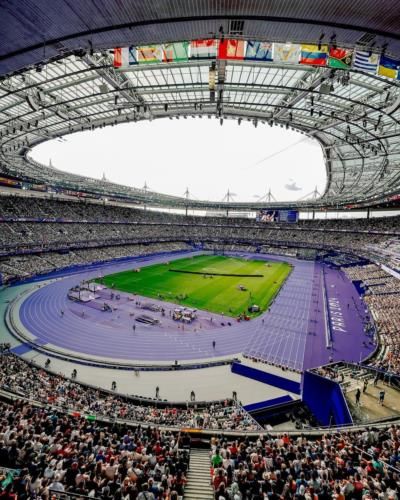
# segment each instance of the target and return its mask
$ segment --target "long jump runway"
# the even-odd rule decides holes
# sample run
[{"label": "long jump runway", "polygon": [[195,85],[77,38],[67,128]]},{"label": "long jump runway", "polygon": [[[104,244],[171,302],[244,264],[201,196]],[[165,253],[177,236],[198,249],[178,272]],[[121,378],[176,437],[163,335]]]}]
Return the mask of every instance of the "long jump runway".
[{"label": "long jump runway", "polygon": [[[55,348],[89,358],[125,362],[158,362],[200,360],[230,356],[243,353],[270,363],[300,371],[304,369],[326,363],[331,356],[336,360],[358,361],[360,356],[365,357],[373,350],[373,345],[366,346],[363,325],[364,318],[358,295],[354,286],[336,271],[330,270],[329,283],[333,280],[337,297],[346,304],[346,316],[351,322],[346,340],[341,336],[335,349],[326,349],[326,321],[324,308],[321,271],[314,262],[303,261],[287,257],[280,257],[255,254],[245,254],[250,258],[291,262],[294,268],[268,311],[261,316],[249,322],[241,322],[206,312],[199,312],[199,319],[184,328],[168,320],[168,309],[175,308],[173,304],[164,303],[167,311],[166,317],[159,326],[149,326],[137,323],[134,331],[132,315],[137,313],[134,302],[129,302],[122,292],[120,301],[111,303],[118,309],[110,313],[70,301],[67,297],[68,290],[82,281],[99,276],[99,270],[84,272],[63,278],[41,287],[23,300],[19,308],[19,322],[32,339],[43,347]],[[143,266],[194,255],[185,253],[161,256],[108,265],[100,270],[102,275],[113,273],[132,268],[139,263]],[[357,306],[357,314],[351,315],[353,304]],[[349,334],[353,340],[347,343]]]}]

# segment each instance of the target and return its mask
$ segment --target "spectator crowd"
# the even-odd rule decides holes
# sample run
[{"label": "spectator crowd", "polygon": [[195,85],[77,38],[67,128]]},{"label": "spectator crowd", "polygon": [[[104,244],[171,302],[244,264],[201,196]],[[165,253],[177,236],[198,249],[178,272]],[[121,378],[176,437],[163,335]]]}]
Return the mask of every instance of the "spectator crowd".
[{"label": "spectator crowd", "polygon": [[398,500],[400,492],[399,457],[400,430],[397,424],[381,430],[369,428],[359,431],[344,432],[313,437],[304,435],[293,437],[286,434],[276,436],[260,435],[257,440],[250,437],[234,440],[221,436],[212,438],[210,454],[211,478],[216,500],[260,500],[264,499],[279,500],[293,499],[300,500],[368,500],[373,499]]},{"label": "spectator crowd", "polygon": [[391,372],[400,373],[400,280],[390,274],[376,264],[370,264],[368,265],[343,268],[348,277],[354,281],[358,281],[362,283],[365,294],[364,299],[371,313],[378,331],[382,350],[379,356],[373,359],[372,363],[377,367]]},{"label": "spectator crowd", "polygon": [[117,394],[113,391],[106,391],[89,387],[67,379],[60,375],[56,375],[28,363],[22,359],[11,354],[0,356],[0,388],[21,397],[38,402],[51,405],[66,411],[112,419],[122,419],[152,425],[160,425],[172,427],[204,428],[216,430],[254,430],[259,428],[253,419],[233,401],[216,402],[205,405],[190,405],[183,407],[171,407],[171,405],[156,404],[151,399],[146,403],[139,403],[131,399]]},{"label": "spectator crowd", "polygon": [[122,425],[106,425],[82,418],[72,417],[51,409],[36,408],[22,401],[11,403],[0,402],[0,467],[7,468],[0,477],[0,498],[9,500],[52,499],[63,493],[75,494],[77,499],[84,495],[105,500],[118,499],[132,499],[145,500],[165,499],[176,500],[183,496],[189,459],[190,439],[185,433],[165,431],[152,427],[129,427]]}]

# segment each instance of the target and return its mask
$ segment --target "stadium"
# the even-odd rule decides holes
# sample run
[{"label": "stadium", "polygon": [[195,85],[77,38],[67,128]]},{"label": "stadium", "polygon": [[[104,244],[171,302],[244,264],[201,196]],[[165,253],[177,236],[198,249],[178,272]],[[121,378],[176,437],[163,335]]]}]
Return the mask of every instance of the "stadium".
[{"label": "stadium", "polygon": [[[156,500],[397,499],[400,494],[400,33],[400,4],[391,0],[346,2],[253,0],[208,1],[80,0],[11,0],[0,4],[0,497],[4,499],[123,499]],[[222,202],[203,199],[124,184],[90,176],[88,166],[82,163],[77,174],[36,160],[34,150],[52,141],[108,128],[183,120],[189,131],[192,120],[250,125],[255,129],[292,131],[317,144],[324,161],[326,189],[296,201],[278,201],[270,194],[251,201],[236,201],[229,191]],[[297,168],[305,172],[308,159],[299,157]],[[191,152],[207,147],[204,139]]]}]

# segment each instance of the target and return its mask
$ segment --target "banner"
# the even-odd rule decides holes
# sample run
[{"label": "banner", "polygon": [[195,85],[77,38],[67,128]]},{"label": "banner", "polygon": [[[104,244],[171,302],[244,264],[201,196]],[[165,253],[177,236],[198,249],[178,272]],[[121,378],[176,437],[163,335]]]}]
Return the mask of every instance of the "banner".
[{"label": "banner", "polygon": [[269,61],[273,61],[273,54],[272,50],[273,48],[273,44],[269,42],[249,41],[247,43],[245,57],[246,60]]},{"label": "banner", "polygon": [[398,77],[398,70],[400,66],[400,60],[389,57],[385,55],[381,55],[379,64],[378,69],[378,74],[385,77],[395,79]]},{"label": "banner", "polygon": [[114,67],[128,67],[137,64],[137,51],[135,47],[131,46],[132,47],[116,48],[114,50]]},{"label": "banner", "polygon": [[353,56],[353,51],[348,49],[340,48],[332,48],[332,46],[329,50],[329,55],[328,66],[333,68],[346,69],[350,69],[352,64]]},{"label": "banner", "polygon": [[190,53],[190,59],[215,59],[217,56],[217,40],[213,39],[208,40],[202,40],[192,41],[190,45],[191,52]]},{"label": "banner", "polygon": [[277,62],[296,64],[299,62],[300,54],[300,45],[288,43],[284,44],[280,43],[274,43],[274,61]]},{"label": "banner", "polygon": [[159,63],[163,61],[163,51],[161,45],[151,45],[147,46],[143,46],[137,47],[138,61],[139,64],[146,64]]},{"label": "banner", "polygon": [[301,51],[300,64],[322,66],[326,66],[327,62],[328,54],[328,45],[322,45],[320,46],[316,45],[301,45]]},{"label": "banner", "polygon": [[218,58],[224,60],[244,60],[244,41],[240,40],[228,39],[219,42]]},{"label": "banner", "polygon": [[356,51],[354,56],[353,69],[356,69],[372,73],[376,73],[377,68],[379,60],[379,55],[368,51]]},{"label": "banner", "polygon": [[189,42],[178,42],[174,43],[163,44],[163,53],[162,62],[183,62],[188,61],[189,57]]}]

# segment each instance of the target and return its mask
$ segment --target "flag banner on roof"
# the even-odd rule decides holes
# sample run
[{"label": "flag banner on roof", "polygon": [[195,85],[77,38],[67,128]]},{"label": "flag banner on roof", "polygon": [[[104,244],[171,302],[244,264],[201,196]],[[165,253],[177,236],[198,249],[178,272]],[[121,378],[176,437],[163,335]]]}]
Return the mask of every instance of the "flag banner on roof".
[{"label": "flag banner on roof", "polygon": [[379,55],[368,51],[355,51],[353,66],[354,69],[362,70],[368,72],[376,73],[379,60]]},{"label": "flag banner on roof", "polygon": [[141,46],[137,47],[138,61],[139,64],[145,64],[158,63],[162,62],[163,58],[163,47],[160,45],[149,45],[147,46]]},{"label": "flag banner on roof", "polygon": [[117,68],[125,68],[138,63],[137,58],[137,51],[135,47],[131,46],[132,47],[114,48],[114,61],[113,65]]},{"label": "flag banner on roof", "polygon": [[329,54],[328,65],[333,68],[346,69],[350,69],[352,64],[353,56],[353,51],[348,49],[342,48],[335,48],[331,47],[329,50]]},{"label": "flag banner on roof", "polygon": [[225,39],[219,42],[218,58],[224,60],[243,60],[245,51],[244,48],[244,41],[242,40],[229,39]]},{"label": "flag banner on roof", "polygon": [[320,46],[316,45],[310,45],[301,45],[301,51],[300,64],[322,66],[326,66],[328,58],[328,45],[322,45]]},{"label": "flag banner on roof", "polygon": [[286,43],[285,44],[281,43],[274,43],[274,61],[279,62],[291,64],[296,64],[299,62],[300,54],[300,45],[296,44]]},{"label": "flag banner on roof", "polygon": [[188,61],[189,57],[189,42],[186,41],[184,42],[168,43],[163,45],[163,62],[183,62]]},{"label": "flag banner on roof", "polygon": [[207,40],[201,40],[191,41],[190,48],[190,58],[195,59],[215,59],[217,55],[217,40],[213,39]]},{"label": "flag banner on roof", "polygon": [[400,65],[400,60],[389,57],[385,55],[381,55],[379,64],[378,69],[378,74],[389,78],[396,79],[398,76]]},{"label": "flag banner on roof", "polygon": [[246,47],[245,60],[269,61],[273,60],[272,46],[273,47],[272,43],[268,42],[248,41]]}]

